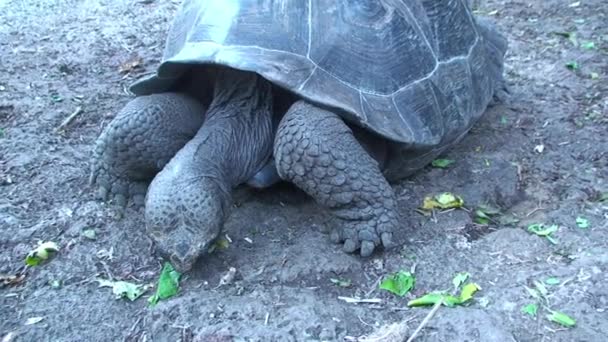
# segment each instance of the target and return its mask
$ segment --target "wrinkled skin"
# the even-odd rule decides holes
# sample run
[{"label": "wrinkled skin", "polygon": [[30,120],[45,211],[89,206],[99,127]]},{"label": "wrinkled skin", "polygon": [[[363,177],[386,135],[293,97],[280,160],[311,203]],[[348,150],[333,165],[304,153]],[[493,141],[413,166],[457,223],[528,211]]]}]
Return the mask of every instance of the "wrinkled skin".
[{"label": "wrinkled skin", "polygon": [[[378,246],[391,247],[392,230],[397,226],[398,217],[393,191],[382,174],[378,162],[366,151],[383,150],[367,143],[362,144],[337,114],[301,100],[278,106],[277,110],[273,110],[273,92],[271,84],[256,74],[223,68],[217,75],[212,101],[205,113],[195,117],[205,117],[204,124],[180,119],[180,115],[173,116],[181,123],[172,125],[187,127],[191,132],[192,126],[199,127],[195,135],[176,152],[174,147],[169,151],[155,144],[158,156],[176,153],[167,163],[151,159],[161,170],[150,184],[145,201],[146,228],[161,254],[170,260],[177,269],[183,272],[191,269],[198,258],[209,250],[220,233],[231,208],[233,188],[240,184],[247,183],[258,188],[274,184],[279,178],[292,182],[310,195],[321,205],[329,209],[336,219],[336,228],[330,237],[335,243],[343,243],[343,250],[349,253],[359,251],[362,256],[369,256]],[[103,161],[109,179],[121,177],[133,182],[122,170],[141,167],[124,162],[138,154],[139,145],[124,147],[116,146],[113,154],[100,152],[96,157],[95,165]],[[98,145],[107,145],[134,131],[119,125],[122,121],[115,120],[100,138]],[[130,115],[137,117],[147,115],[148,107],[155,104],[146,103],[141,111],[129,111]],[[149,136],[143,141],[159,139],[159,136]],[[121,150],[129,150],[129,155],[120,155]],[[100,188],[109,186],[98,182]],[[194,111],[202,111],[203,104]],[[182,109],[175,105],[175,112]]]}]

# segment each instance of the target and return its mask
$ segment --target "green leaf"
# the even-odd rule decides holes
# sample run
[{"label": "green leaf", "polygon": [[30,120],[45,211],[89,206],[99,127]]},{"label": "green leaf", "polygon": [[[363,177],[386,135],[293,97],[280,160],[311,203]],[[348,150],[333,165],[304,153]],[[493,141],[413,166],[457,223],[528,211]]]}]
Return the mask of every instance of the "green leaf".
[{"label": "green leaf", "polygon": [[532,317],[536,317],[537,315],[538,308],[537,304],[531,303],[532,304],[528,304],[522,308],[522,312]]},{"label": "green leaf", "polygon": [[547,319],[551,321],[559,324],[565,327],[572,327],[576,325],[576,320],[567,315],[563,313],[556,311],[552,311],[550,312],[552,313],[547,315]]},{"label": "green leaf", "polygon": [[402,297],[407,293],[414,287],[415,283],[415,278],[410,272],[400,271],[387,277],[380,283],[379,288],[386,290],[401,297]]},{"label": "green leaf", "polygon": [[84,229],[81,234],[86,238],[91,240],[95,240],[96,238],[96,233],[94,229]]},{"label": "green leaf", "polygon": [[570,70],[575,71],[579,69],[580,69],[579,63],[575,61],[571,61],[565,64],[565,66]]},{"label": "green leaf", "polygon": [[528,231],[537,235],[540,236],[546,237],[550,235],[558,230],[558,226],[556,225],[552,225],[546,228],[544,224],[533,224],[528,226]]},{"label": "green leaf", "polygon": [[429,196],[425,197],[422,208],[424,210],[442,209],[459,208],[463,206],[464,202],[462,198],[453,194],[448,192],[445,192],[438,195],[432,196],[434,197]]},{"label": "green leaf", "polygon": [[410,307],[416,307],[434,305],[440,301],[442,301],[444,306],[452,307],[463,304],[472,299],[474,293],[481,289],[476,283],[470,283],[464,286],[459,296],[455,296],[447,294],[441,293],[436,292],[427,294],[413,300],[409,301],[407,305]]},{"label": "green leaf", "polygon": [[409,301],[407,304],[410,308],[411,307],[432,306],[441,301],[443,301],[444,306],[452,307],[456,305],[460,302],[459,298],[454,296],[440,293],[430,293],[418,298]]},{"label": "green leaf", "polygon": [[586,41],[588,42],[584,42],[581,46],[585,49],[591,50],[596,48],[595,43],[591,41]]},{"label": "green leaf", "polygon": [[26,265],[31,266],[35,266],[39,265],[50,258],[50,257],[60,250],[57,244],[53,242],[45,242],[40,244],[37,248],[30,252],[26,257],[25,261]]},{"label": "green leaf", "polygon": [[560,284],[560,280],[558,278],[554,277],[550,277],[545,280],[545,282],[546,284],[551,285],[556,285]]},{"label": "green leaf", "polygon": [[491,206],[487,205],[480,205],[475,211],[475,216],[474,220],[476,223],[488,225],[490,221],[494,222],[491,217],[495,216],[500,214],[500,210]]},{"label": "green leaf", "polygon": [[346,288],[351,286],[351,281],[347,279],[344,279],[330,278],[330,281],[337,286]]},{"label": "green leaf", "polygon": [[478,284],[474,283],[469,283],[463,287],[461,292],[460,295],[460,300],[459,304],[465,303],[466,302],[473,298],[473,296],[477,291],[481,289]]},{"label": "green leaf", "polygon": [[580,216],[576,218],[576,223],[579,228],[584,229],[589,228],[589,223],[588,219]]},{"label": "green leaf", "polygon": [[469,278],[470,274],[466,272],[460,272],[462,273],[457,273],[455,277],[453,278],[452,283],[454,285],[454,289],[456,290]]},{"label": "green leaf", "polygon": [[149,302],[152,307],[157,304],[159,300],[167,299],[174,296],[178,293],[179,285],[179,281],[181,274],[174,269],[170,263],[165,263],[161,272],[158,283],[157,289],[155,294],[149,298]]},{"label": "green leaf", "polygon": [[147,291],[147,287],[139,285],[124,281],[113,281],[102,279],[96,279],[99,283],[99,287],[111,287],[113,292],[117,299],[124,298],[134,301]]},{"label": "green leaf", "polygon": [[446,168],[455,162],[454,160],[446,159],[435,159],[432,163],[431,165],[434,167],[439,168]]}]

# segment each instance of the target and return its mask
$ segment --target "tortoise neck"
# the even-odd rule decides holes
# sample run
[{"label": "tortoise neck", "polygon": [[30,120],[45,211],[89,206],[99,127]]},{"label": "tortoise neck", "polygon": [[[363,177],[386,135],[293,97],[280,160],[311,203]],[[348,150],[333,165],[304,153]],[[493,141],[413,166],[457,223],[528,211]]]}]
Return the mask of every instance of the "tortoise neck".
[{"label": "tortoise neck", "polygon": [[266,164],[271,155],[274,135],[272,121],[272,93],[270,83],[256,74],[225,68],[218,73],[214,88],[214,97],[207,113],[207,119],[192,141],[198,145],[194,157],[197,163],[205,173],[213,173],[225,181],[227,186],[232,188],[247,181]]}]

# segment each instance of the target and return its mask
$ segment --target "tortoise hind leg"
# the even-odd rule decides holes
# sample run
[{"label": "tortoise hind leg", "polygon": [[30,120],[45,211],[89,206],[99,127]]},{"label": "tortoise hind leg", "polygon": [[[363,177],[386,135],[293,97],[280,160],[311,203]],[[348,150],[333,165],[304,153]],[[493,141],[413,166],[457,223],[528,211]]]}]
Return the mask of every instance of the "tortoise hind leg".
[{"label": "tortoise hind leg", "polygon": [[148,183],[164,166],[196,133],[204,121],[205,108],[195,100],[185,95],[177,93],[164,93],[138,97],[128,103],[109,124],[96,141],[89,183],[97,187],[98,195],[102,200],[111,199],[115,204],[124,207],[130,198],[138,205],[143,204]]},{"label": "tortoise hind leg", "polygon": [[294,104],[282,119],[277,132],[274,149],[274,155],[278,172],[281,178],[292,182],[315,199],[317,203],[329,208],[340,226],[332,232],[332,241],[343,242],[343,250],[350,253],[360,250],[361,256],[369,256],[377,246],[391,247],[392,233],[398,224],[398,215],[396,209],[396,200],[393,191],[381,172],[377,162],[369,155],[354,136],[351,130],[338,115],[300,100]]}]

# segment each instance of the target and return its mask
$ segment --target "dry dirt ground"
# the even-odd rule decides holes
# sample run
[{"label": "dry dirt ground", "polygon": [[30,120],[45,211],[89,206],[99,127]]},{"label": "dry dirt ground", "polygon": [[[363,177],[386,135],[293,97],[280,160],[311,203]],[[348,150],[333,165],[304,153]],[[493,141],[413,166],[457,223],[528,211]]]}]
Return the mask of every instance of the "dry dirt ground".
[{"label": "dry dirt ground", "polygon": [[[431,309],[406,307],[407,300],[430,291],[450,289],[455,272],[468,272],[481,289],[469,305],[453,308],[442,307],[415,340],[421,341],[604,341],[608,333],[608,154],[608,5],[604,0],[484,1],[479,12],[495,20],[511,42],[505,71],[512,95],[505,102],[490,109],[461,144],[444,156],[456,162],[446,170],[429,167],[393,187],[398,194],[403,225],[396,238],[402,247],[366,259],[344,254],[328,240],[329,220],[307,196],[285,184],[262,192],[241,188],[225,232],[233,239],[229,247],[205,258],[182,280],[179,295],[150,309],[145,296],[134,302],[115,300],[109,288],[98,288],[97,278],[124,280],[142,284],[155,283],[161,264],[143,230],[142,214],[131,208],[119,219],[113,206],[97,202],[87,185],[88,165],[96,136],[130,98],[125,89],[135,78],[152,71],[159,62],[166,30],[178,1],[44,0],[0,0],[0,274],[25,276],[19,284],[0,288],[0,335],[4,341],[277,341],[354,340],[368,334],[385,332],[384,325],[401,322],[401,335],[408,337]],[[469,210],[486,202],[500,207],[505,214],[486,226],[474,224],[472,211],[453,210],[426,217],[415,211],[426,195],[449,190],[462,196]],[[378,279],[397,270],[410,270],[415,266],[417,281],[414,291],[403,299],[378,289]],[[53,260],[42,266],[25,269],[24,256],[40,241],[56,241],[62,249]],[[523,305],[537,302],[526,289],[550,277],[558,278],[559,284],[547,285],[536,319],[521,312]],[[559,226],[555,244],[526,230],[533,222]],[[576,327],[564,328],[545,319],[550,310],[558,310],[576,319]],[[232,266],[238,271],[233,283],[218,287],[219,280]],[[347,303],[338,297],[377,298],[377,303]],[[338,287],[330,279],[350,280],[350,287]],[[84,229],[95,229],[95,241],[81,235]],[[588,220],[588,228],[578,228],[576,217]],[[70,123],[58,129],[75,110],[79,112]],[[508,217],[519,221],[508,225]]]}]

